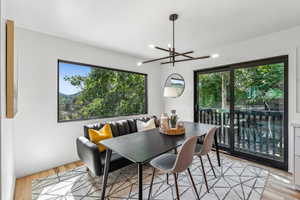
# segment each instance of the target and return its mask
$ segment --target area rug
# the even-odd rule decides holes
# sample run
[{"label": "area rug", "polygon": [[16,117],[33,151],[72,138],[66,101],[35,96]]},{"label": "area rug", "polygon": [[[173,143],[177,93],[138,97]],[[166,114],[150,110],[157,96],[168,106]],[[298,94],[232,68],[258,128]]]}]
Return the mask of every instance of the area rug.
[{"label": "area rug", "polygon": [[[206,200],[260,200],[265,187],[269,173],[267,170],[255,166],[251,166],[248,162],[232,159],[226,156],[222,156],[221,160],[222,166],[218,167],[216,158],[213,153],[211,157],[217,176],[215,179],[207,159],[203,157],[206,172],[210,191],[207,192],[202,174],[200,161],[196,156],[190,169],[192,173],[199,194],[201,199]],[[32,200],[93,200],[100,199],[101,186],[101,177],[96,177],[87,172],[86,167],[82,166],[69,171],[44,178],[32,180]],[[137,180],[137,168],[134,164],[109,174],[106,200],[128,199],[137,199],[138,195]],[[174,185],[173,176],[169,176],[169,184],[167,184],[166,175],[157,172],[154,181],[151,199],[156,200],[161,200],[176,199],[176,194]],[[193,190],[189,179],[186,173],[181,173],[178,178],[180,195],[182,200],[188,200],[197,199]],[[144,178],[143,195],[144,199],[148,199],[148,193],[150,184],[152,169],[150,166],[144,166]]]}]

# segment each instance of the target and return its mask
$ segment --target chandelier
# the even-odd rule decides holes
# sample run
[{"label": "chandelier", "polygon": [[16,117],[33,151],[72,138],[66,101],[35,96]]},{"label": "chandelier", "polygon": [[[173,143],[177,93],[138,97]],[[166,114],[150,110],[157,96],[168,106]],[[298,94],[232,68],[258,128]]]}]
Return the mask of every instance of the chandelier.
[{"label": "chandelier", "polygon": [[[173,32],[172,36],[173,38],[172,45],[170,45],[169,43],[168,48],[164,48],[157,46],[153,45],[149,45],[150,48],[157,49],[168,53],[169,55],[167,56],[155,59],[148,60],[140,62],[137,63],[138,66],[149,63],[159,61],[163,61],[159,64],[172,64],[173,66],[178,62],[182,62],[195,60],[211,58],[215,58],[220,56],[217,54],[210,55],[198,57],[194,57],[189,54],[191,54],[195,52],[193,51],[188,51],[181,53],[176,51],[175,48],[175,23],[174,23],[178,18],[178,14],[174,13],[176,14],[172,14],[169,16],[169,20],[172,22],[173,28]],[[179,57],[183,57],[185,58],[177,59],[177,58]]]}]

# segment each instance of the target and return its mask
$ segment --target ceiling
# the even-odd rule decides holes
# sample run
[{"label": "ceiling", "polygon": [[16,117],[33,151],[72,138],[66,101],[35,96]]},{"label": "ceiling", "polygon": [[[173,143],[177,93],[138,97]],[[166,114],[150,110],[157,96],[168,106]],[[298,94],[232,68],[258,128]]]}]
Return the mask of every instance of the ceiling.
[{"label": "ceiling", "polygon": [[169,14],[176,12],[180,15],[175,27],[176,47],[178,51],[195,50],[195,56],[200,56],[197,52],[213,53],[205,50],[245,40],[300,25],[300,0],[294,0],[173,0],[61,0],[5,0],[5,17],[15,20],[16,25],[30,29],[58,36],[125,53],[150,58],[166,54],[146,47],[150,44],[166,47],[172,40],[171,24],[168,18]]}]

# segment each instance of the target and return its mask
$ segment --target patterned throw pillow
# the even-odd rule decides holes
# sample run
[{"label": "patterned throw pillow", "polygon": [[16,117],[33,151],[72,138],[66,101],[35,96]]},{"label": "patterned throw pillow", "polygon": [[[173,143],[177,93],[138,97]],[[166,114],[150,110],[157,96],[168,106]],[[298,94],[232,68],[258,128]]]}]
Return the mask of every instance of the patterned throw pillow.
[{"label": "patterned throw pillow", "polygon": [[154,129],[156,128],[155,121],[153,118],[149,120],[150,121],[145,122],[138,120],[136,121],[137,125],[137,130],[139,131],[143,131],[147,130]]}]

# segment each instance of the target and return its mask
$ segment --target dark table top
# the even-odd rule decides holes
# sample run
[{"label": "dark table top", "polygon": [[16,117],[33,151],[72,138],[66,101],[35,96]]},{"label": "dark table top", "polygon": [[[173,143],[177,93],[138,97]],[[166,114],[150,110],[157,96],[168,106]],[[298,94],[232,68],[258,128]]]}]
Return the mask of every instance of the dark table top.
[{"label": "dark table top", "polygon": [[186,138],[193,136],[198,136],[205,135],[209,129],[220,126],[214,125],[197,123],[189,122],[184,122],[186,133],[180,136],[170,136],[160,133],[158,128],[126,135],[113,138],[101,141],[103,145],[133,162],[138,163],[144,163],[149,161],[154,158],[175,148],[179,146],[184,142]]}]

